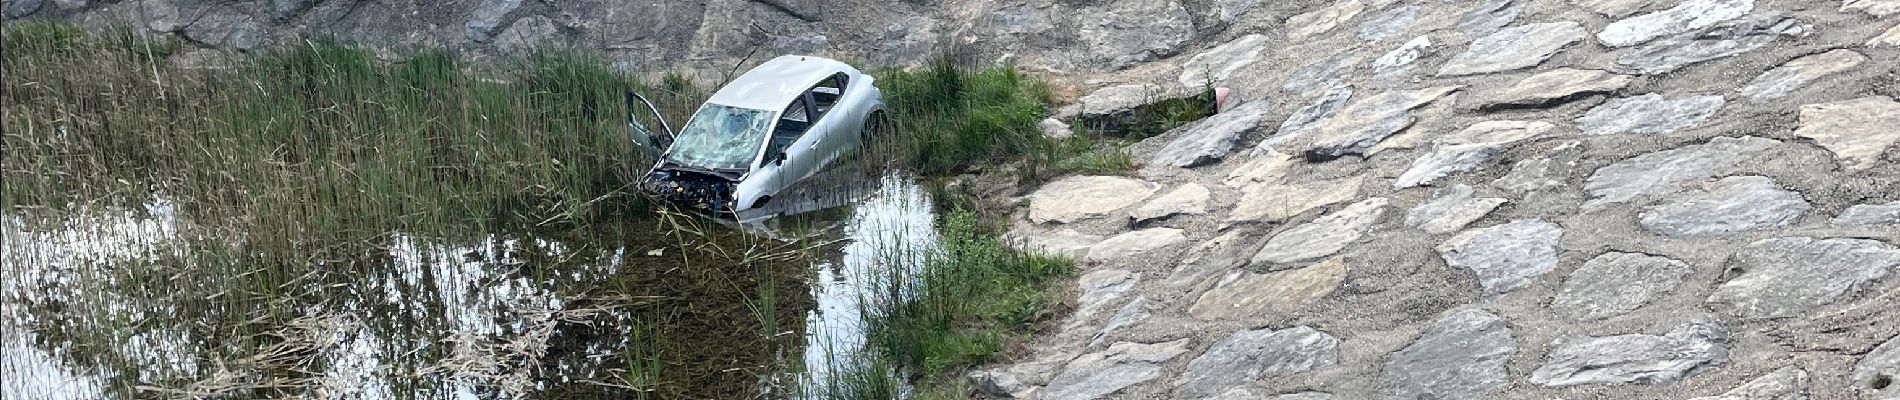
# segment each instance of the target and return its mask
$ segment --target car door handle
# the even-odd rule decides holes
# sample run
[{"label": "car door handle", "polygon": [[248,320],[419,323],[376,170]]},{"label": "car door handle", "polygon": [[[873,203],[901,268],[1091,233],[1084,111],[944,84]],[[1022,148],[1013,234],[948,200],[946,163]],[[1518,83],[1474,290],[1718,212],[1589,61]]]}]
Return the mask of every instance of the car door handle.
[{"label": "car door handle", "polygon": [[814,138],[813,140],[807,148],[816,149],[822,141],[822,138]]}]

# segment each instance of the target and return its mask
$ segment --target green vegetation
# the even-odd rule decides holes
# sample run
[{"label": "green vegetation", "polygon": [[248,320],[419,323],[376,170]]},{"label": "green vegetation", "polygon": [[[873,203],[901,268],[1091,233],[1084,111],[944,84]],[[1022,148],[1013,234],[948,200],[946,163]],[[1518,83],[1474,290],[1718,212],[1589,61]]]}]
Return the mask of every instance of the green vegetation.
[{"label": "green vegetation", "polygon": [[[807,284],[812,266],[839,245],[765,239],[652,208],[629,190],[647,163],[627,144],[623,91],[641,89],[679,122],[708,95],[679,73],[647,83],[611,70],[600,60],[569,52],[539,52],[477,70],[453,54],[433,50],[389,61],[361,48],[322,42],[221,62],[217,69],[182,69],[165,59],[183,48],[180,42],[91,34],[61,23],[23,22],[7,26],[0,55],[1,209],[47,227],[104,210],[129,209],[156,198],[171,200],[185,226],[152,258],[64,273],[81,287],[47,289],[94,295],[34,307],[46,319],[34,330],[46,343],[77,343],[81,369],[138,370],[154,363],[114,352],[155,327],[183,327],[188,359],[244,378],[210,383],[163,374],[152,382],[124,372],[108,389],[143,396],[262,398],[295,396],[323,383],[312,380],[333,363],[312,338],[356,321],[391,356],[377,373],[419,383],[389,391],[424,398],[468,368],[495,381],[475,384],[487,395],[521,389],[503,374],[521,371],[599,370],[541,394],[550,398],[750,398],[785,360],[798,360],[803,314],[814,306]],[[915,398],[965,398],[960,371],[999,358],[1049,314],[1051,280],[1073,273],[1070,261],[1013,252],[979,212],[959,209],[938,220],[938,247],[924,255],[919,269],[890,268],[867,313],[873,351],[831,391],[837,397],[892,399],[907,382]],[[1028,182],[1072,172],[1121,173],[1133,167],[1121,139],[1084,131],[1069,139],[1046,139],[1036,125],[1048,112],[1048,88],[1011,67],[965,68],[946,61],[919,70],[878,72],[889,106],[890,157],[869,157],[937,178],[983,166],[1011,165]],[[469,308],[534,322],[471,339],[453,336],[442,327],[465,323],[442,310]],[[558,315],[533,314],[482,290],[518,282],[569,302]],[[506,340],[518,337],[468,366],[466,342]],[[437,292],[456,295],[441,299],[389,297]],[[585,279],[575,270],[618,266]],[[616,357],[586,353],[601,345]]]}]

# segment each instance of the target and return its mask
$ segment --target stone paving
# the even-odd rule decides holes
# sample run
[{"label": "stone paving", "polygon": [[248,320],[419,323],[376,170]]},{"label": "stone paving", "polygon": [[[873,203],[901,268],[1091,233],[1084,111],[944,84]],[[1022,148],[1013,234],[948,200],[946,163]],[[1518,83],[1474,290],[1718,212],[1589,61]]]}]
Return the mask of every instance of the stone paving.
[{"label": "stone paving", "polygon": [[1057,329],[1038,334],[1027,355],[970,374],[982,397],[1062,400],[1128,398],[1324,400],[1328,399],[1900,399],[1900,209],[1900,18],[1900,2],[1889,0],[1488,0],[1482,1],[1326,0],[1221,13],[1235,27],[1219,39],[1111,76],[1081,97],[1081,112],[1132,107],[1131,93],[1179,92],[1212,83],[1233,88],[1239,101],[1228,111],[1133,146],[1141,170],[1130,177],[1068,177],[1023,196],[1011,234],[1025,247],[1081,257],[1082,275]]}]

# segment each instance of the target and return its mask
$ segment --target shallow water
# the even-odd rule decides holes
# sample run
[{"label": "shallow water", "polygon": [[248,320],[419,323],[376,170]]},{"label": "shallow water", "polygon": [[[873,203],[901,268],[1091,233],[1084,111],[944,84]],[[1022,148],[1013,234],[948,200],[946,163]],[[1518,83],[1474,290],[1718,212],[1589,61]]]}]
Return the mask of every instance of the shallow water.
[{"label": "shallow water", "polygon": [[825,383],[863,348],[865,295],[912,269],[935,240],[927,192],[905,174],[885,174],[880,180],[821,179],[777,210],[790,216],[736,228],[683,217],[633,221],[596,231],[530,235],[503,233],[451,236],[391,233],[369,243],[322,243],[298,254],[260,255],[235,247],[233,234],[196,225],[167,200],[153,200],[136,209],[99,209],[57,219],[5,216],[0,287],[0,399],[227,398],[299,397],[316,399],[687,398],[789,397]]}]

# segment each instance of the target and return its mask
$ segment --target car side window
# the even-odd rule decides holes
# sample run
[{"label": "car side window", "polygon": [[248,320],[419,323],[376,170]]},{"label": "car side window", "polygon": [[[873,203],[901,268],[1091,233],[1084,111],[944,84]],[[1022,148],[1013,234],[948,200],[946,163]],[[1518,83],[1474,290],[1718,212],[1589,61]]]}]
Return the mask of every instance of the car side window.
[{"label": "car side window", "polygon": [[847,76],[841,73],[825,79],[809,90],[817,115],[821,117],[826,114],[840,101],[848,80]]},{"label": "car side window", "polygon": [[770,138],[765,154],[766,160],[771,160],[793,143],[809,128],[814,118],[812,119],[803,95],[793,101],[780,115],[779,121]]}]

